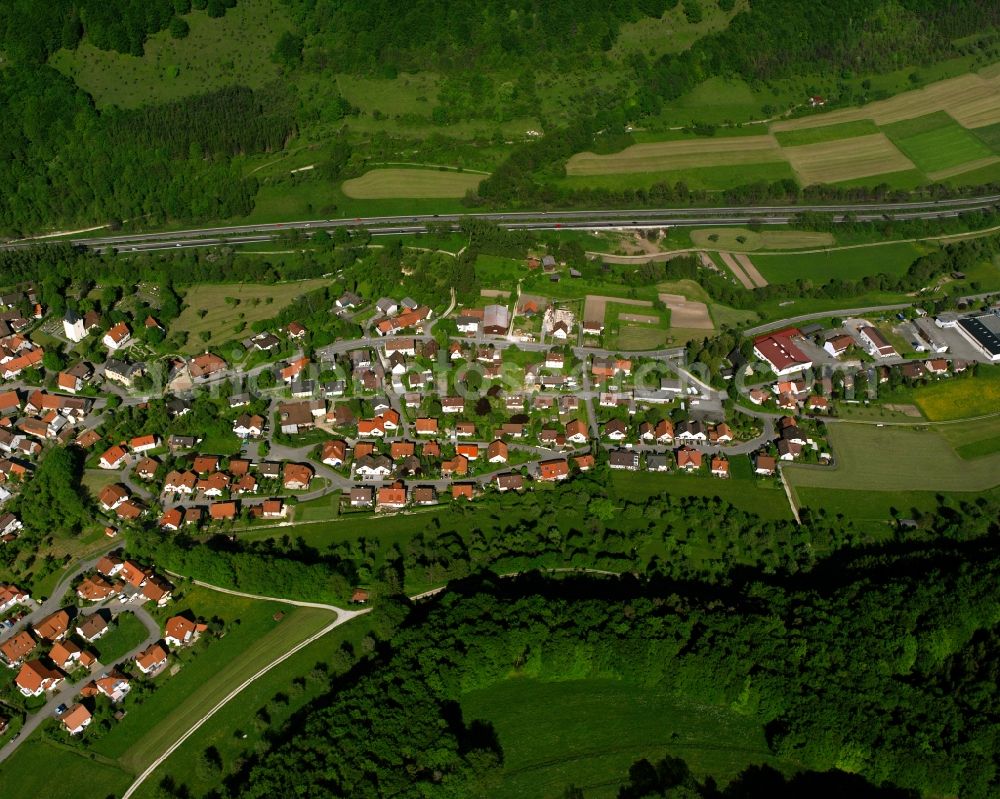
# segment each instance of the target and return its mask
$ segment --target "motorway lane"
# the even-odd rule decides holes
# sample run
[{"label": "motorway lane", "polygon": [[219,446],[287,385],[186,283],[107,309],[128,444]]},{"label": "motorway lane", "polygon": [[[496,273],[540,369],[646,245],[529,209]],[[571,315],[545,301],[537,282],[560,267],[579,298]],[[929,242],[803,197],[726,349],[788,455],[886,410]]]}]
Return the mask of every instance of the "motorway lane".
[{"label": "motorway lane", "polygon": [[[754,220],[769,224],[786,224],[796,215],[806,211],[837,214],[851,213],[861,221],[879,220],[889,213],[898,219],[943,218],[957,216],[960,212],[993,207],[1000,202],[1000,194],[984,197],[962,198],[948,200],[899,203],[856,203],[852,204],[756,206],[709,208],[641,209],[573,211],[539,211],[371,217],[348,219],[322,219],[206,228],[69,239],[72,243],[96,249],[115,247],[128,251],[164,249],[267,241],[288,229],[310,233],[315,230],[345,227],[376,227],[381,235],[424,232],[427,224],[456,223],[467,217],[484,218],[511,229],[556,229],[565,227],[590,230],[612,227],[642,227],[687,226],[711,224],[746,224]],[[31,246],[33,241],[24,240],[1,245],[7,249]]]}]

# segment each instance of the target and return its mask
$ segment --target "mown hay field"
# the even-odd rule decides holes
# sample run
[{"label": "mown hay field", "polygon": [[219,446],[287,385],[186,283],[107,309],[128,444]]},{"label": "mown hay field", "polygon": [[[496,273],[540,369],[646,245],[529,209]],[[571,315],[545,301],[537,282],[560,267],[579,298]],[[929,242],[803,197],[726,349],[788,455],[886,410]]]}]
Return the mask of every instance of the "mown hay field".
[{"label": "mown hay field", "polygon": [[342,186],[343,194],[355,199],[410,198],[459,198],[464,196],[468,190],[475,189],[484,178],[482,174],[426,169],[403,169],[387,168],[371,170],[360,177],[345,181]]},{"label": "mown hay field", "polygon": [[590,152],[579,153],[571,157],[565,167],[568,176],[656,172],[708,166],[725,166],[782,161],[781,149],[774,137],[766,135],[675,141],[653,142],[633,145],[617,153],[600,155]]},{"label": "mown hay field", "polygon": [[783,151],[804,185],[835,182],[912,169],[913,165],[892,143],[883,133],[872,135],[787,148]]}]

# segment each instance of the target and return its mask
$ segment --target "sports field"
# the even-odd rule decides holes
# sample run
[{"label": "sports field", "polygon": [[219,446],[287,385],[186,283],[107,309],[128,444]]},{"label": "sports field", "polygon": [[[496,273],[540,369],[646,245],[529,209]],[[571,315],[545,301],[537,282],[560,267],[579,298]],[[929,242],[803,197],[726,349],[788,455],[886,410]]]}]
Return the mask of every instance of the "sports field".
[{"label": "sports field", "polygon": [[963,460],[943,435],[928,429],[837,423],[828,425],[828,439],[838,461],[835,467],[786,466],[784,474],[794,489],[804,486],[872,491],[943,491],[966,492],[987,490],[1000,484],[1000,452],[972,460]]},{"label": "sports field", "polygon": [[738,251],[805,249],[827,247],[836,244],[832,233],[791,230],[770,230],[754,231],[747,228],[733,227],[718,227],[716,228],[703,228],[692,230],[690,234],[693,244],[698,247],[715,250]]},{"label": "sports field", "polygon": [[[285,306],[301,295],[327,284],[322,278],[269,285],[265,284],[201,284],[188,290],[184,297],[185,306],[180,316],[171,324],[170,332],[187,331],[188,337],[184,352],[189,353],[202,352],[205,348],[240,336],[233,327],[243,322],[248,336],[252,324],[257,321],[273,317]],[[202,341],[201,331],[210,331],[212,335],[208,342]]]},{"label": "sports field", "polygon": [[495,728],[505,756],[501,782],[480,795],[498,799],[532,796],[536,799],[563,799],[568,784],[583,790],[587,799],[612,799],[632,763],[644,757],[656,761],[668,753],[683,758],[698,776],[714,776],[722,785],[749,765],[767,763],[777,768],[789,767],[770,756],[762,730],[750,721],[725,708],[692,703],[655,687],[637,686],[613,680],[588,679],[563,682],[547,682],[526,678],[516,678],[467,694],[461,701],[464,720],[488,720]]},{"label": "sports field", "polygon": [[476,188],[485,175],[446,170],[392,168],[372,169],[360,177],[345,181],[342,186],[343,194],[356,199],[412,198],[461,198],[469,191]]}]

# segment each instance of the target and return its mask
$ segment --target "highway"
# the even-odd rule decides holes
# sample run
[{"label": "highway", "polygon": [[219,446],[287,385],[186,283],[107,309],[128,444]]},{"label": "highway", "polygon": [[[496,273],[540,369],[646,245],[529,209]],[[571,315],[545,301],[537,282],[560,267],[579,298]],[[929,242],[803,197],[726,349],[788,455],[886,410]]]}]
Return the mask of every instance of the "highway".
[{"label": "highway", "polygon": [[[590,230],[685,226],[765,224],[774,225],[789,224],[799,213],[808,212],[832,214],[837,222],[849,214],[859,221],[878,221],[890,216],[899,220],[955,217],[964,212],[987,209],[1000,205],[1000,195],[945,200],[896,203],[863,203],[820,205],[798,205],[571,211],[538,211],[316,219],[286,222],[199,228],[181,230],[68,238],[71,243],[101,251],[114,248],[122,252],[135,252],[259,243],[270,241],[288,231],[299,231],[308,236],[318,230],[363,227],[378,235],[407,235],[425,232],[428,225],[456,225],[466,217],[487,219],[507,229],[544,230],[563,229]],[[15,249],[68,239],[24,240],[0,245],[4,249]]]}]

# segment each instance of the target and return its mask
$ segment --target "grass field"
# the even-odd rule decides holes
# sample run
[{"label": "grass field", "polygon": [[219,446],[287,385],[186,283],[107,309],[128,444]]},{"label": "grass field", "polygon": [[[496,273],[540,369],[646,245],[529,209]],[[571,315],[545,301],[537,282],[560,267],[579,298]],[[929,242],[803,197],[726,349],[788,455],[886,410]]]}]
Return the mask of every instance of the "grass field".
[{"label": "grass field", "polygon": [[399,168],[372,169],[362,176],[343,182],[342,189],[346,196],[358,199],[412,198],[461,198],[468,191],[476,188],[483,179],[484,175],[446,170],[413,169]]},{"label": "grass field", "polygon": [[717,497],[735,506],[769,519],[791,519],[791,511],[783,492],[769,483],[759,482],[753,479],[735,479],[723,480],[705,475],[664,474],[644,472],[630,474],[617,472],[612,475],[612,482],[618,495],[625,499],[640,501],[655,495],[669,494],[674,496]]},{"label": "grass field", "polygon": [[788,466],[785,470],[786,479],[797,490],[802,486],[871,491],[939,491],[972,492],[990,489],[1000,484],[1000,452],[972,460],[962,460],[945,437],[931,429],[920,430],[902,427],[883,427],[842,423],[828,425],[829,443],[837,458],[837,466],[831,467]]},{"label": "grass field", "polygon": [[833,234],[824,232],[785,230],[774,231],[764,230],[759,232],[737,227],[692,229],[690,236],[694,245],[698,247],[730,251],[779,250],[788,249],[806,249],[832,246],[836,243]]},{"label": "grass field", "polygon": [[141,644],[147,635],[146,628],[134,614],[129,612],[123,612],[116,618],[116,623],[108,633],[93,644],[98,656],[99,661],[104,664],[110,664]]},{"label": "grass field", "polygon": [[974,168],[981,168],[1000,161],[999,157],[977,137],[954,121],[944,111],[888,125],[884,128],[885,132],[902,153],[933,179],[944,178]]},{"label": "grass field", "polygon": [[13,755],[0,766],[0,783],[11,796],[44,797],[48,799],[75,799],[80,796],[82,786],[91,789],[97,785],[100,796],[120,796],[133,780],[132,775],[125,772],[113,761],[98,757],[90,759],[82,752],[34,735],[19,746]]},{"label": "grass field", "polygon": [[790,147],[815,144],[830,141],[852,138],[874,134],[879,132],[879,128],[871,120],[859,120],[855,121],[799,130],[782,131],[775,134],[776,140],[784,147]]},{"label": "grass field", "polygon": [[[314,680],[311,673],[317,664],[330,665],[341,646],[348,642],[359,653],[361,640],[371,629],[370,617],[360,617],[317,640],[247,687],[238,698],[225,706],[172,754],[147,780],[136,794],[137,799],[155,799],[158,795],[158,785],[167,774],[178,784],[185,784],[194,796],[205,796],[218,787],[221,775],[207,775],[201,770],[189,768],[208,746],[215,746],[223,763],[223,773],[231,771],[242,757],[254,752],[268,734],[277,730],[298,710],[327,691],[325,679]],[[271,721],[263,730],[256,716],[258,709],[266,706]],[[284,695],[288,701],[271,701],[276,695]],[[304,686],[297,688],[294,681],[304,679]],[[236,735],[237,730],[246,735],[242,739]]]},{"label": "grass field", "polygon": [[[286,305],[303,294],[326,285],[328,281],[321,279],[272,284],[201,284],[188,290],[184,297],[185,308],[171,326],[170,333],[180,330],[188,332],[188,340],[184,351],[189,353],[202,352],[207,347],[250,334],[251,325],[256,321],[273,317]],[[205,343],[199,334],[203,331],[209,331],[213,336]],[[234,326],[245,322],[245,330],[240,333],[234,332]],[[227,298],[235,299],[236,303],[226,302]],[[201,317],[200,311],[207,312]]]},{"label": "grass field", "polygon": [[493,724],[504,752],[503,782],[489,790],[490,799],[512,799],[529,796],[538,799],[562,799],[569,784],[583,790],[587,799],[611,799],[627,776],[629,765],[643,757],[655,762],[666,754],[682,757],[698,776],[712,775],[723,785],[749,764],[767,763],[782,768],[769,753],[762,730],[750,721],[724,708],[693,703],[654,687],[638,686],[612,680],[590,679],[565,682],[547,682],[526,678],[515,678],[465,695],[461,702],[464,720],[483,719]]},{"label": "grass field", "polygon": [[[795,489],[798,505],[816,511],[823,511],[834,516],[841,515],[857,523],[890,523],[894,516],[900,518],[911,518],[918,514],[933,513],[939,507],[939,497],[948,496],[936,491],[882,491],[848,490],[800,486]],[[967,493],[953,495],[956,499],[967,501],[971,495]]]},{"label": "grass field", "polygon": [[941,380],[913,391],[913,400],[928,419],[935,421],[958,419],[994,413],[1000,410],[1000,367],[988,367],[982,366],[975,377],[950,380]]},{"label": "grass field", "polygon": [[854,280],[875,274],[902,275],[916,259],[928,251],[924,246],[908,242],[895,242],[883,245],[862,246],[831,250],[817,253],[755,254],[752,260],[763,276],[771,283],[787,283],[801,278],[823,283],[832,278]]},{"label": "grass field", "polygon": [[190,27],[190,34],[184,39],[173,39],[167,30],[148,37],[143,56],[139,57],[96,48],[85,41],[74,51],[60,50],[51,59],[52,66],[73,79],[94,98],[99,107],[114,105],[132,107],[172,100],[237,84],[260,88],[279,77],[279,67],[268,58],[278,38],[293,26],[287,12],[280,0],[256,0],[231,7],[222,19],[210,19],[205,11],[194,11],[184,16]]},{"label": "grass field", "polygon": [[637,307],[621,303],[609,302],[605,306],[604,320],[607,327],[606,336],[614,340],[614,346],[623,350],[639,350],[654,349],[665,344],[671,323],[671,315],[669,310],[661,311],[652,307]]},{"label": "grass field", "polygon": [[769,182],[788,179],[795,180],[795,175],[790,165],[785,160],[756,163],[749,163],[727,166],[692,167],[667,171],[636,172],[613,174],[571,175],[556,182],[568,188],[603,188],[611,190],[619,190],[629,188],[646,188],[658,182],[672,184],[681,181],[691,188],[715,191],[762,181]]}]

